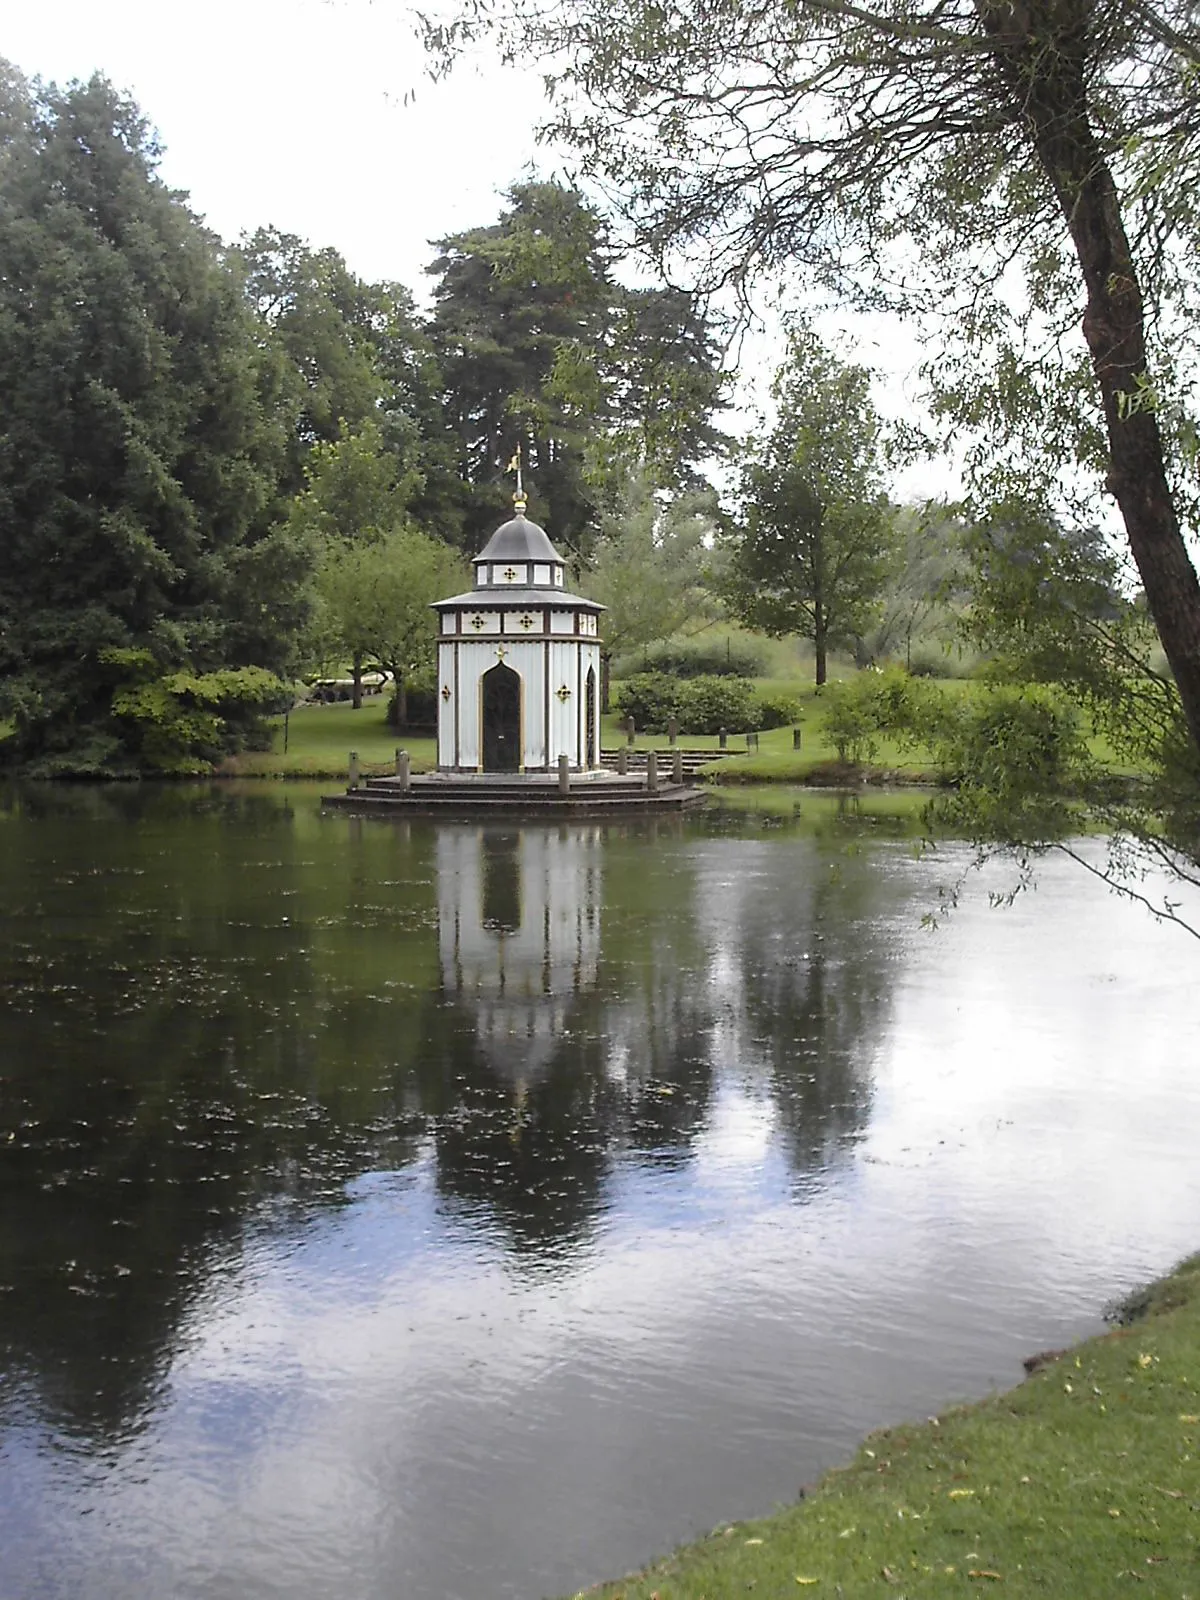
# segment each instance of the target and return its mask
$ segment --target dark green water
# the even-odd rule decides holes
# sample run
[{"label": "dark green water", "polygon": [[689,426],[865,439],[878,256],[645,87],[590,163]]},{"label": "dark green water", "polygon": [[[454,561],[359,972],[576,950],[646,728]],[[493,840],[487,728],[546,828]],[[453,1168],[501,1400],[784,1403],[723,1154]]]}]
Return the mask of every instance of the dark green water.
[{"label": "dark green water", "polygon": [[973,880],[957,913],[932,935],[919,922],[966,858],[915,859],[886,798],[864,817],[827,795],[661,824],[501,829],[323,817],[313,790],[53,789],[8,795],[0,822],[0,1600],[410,1600],[535,1600],[609,1576],[718,1521],[785,1501],[871,1427],[1019,1377],[1020,1356],[1094,1329],[1105,1299],[1200,1245],[1200,1027],[1194,942],[1109,896],[1076,868],[1048,863],[1038,892],[997,913]]}]

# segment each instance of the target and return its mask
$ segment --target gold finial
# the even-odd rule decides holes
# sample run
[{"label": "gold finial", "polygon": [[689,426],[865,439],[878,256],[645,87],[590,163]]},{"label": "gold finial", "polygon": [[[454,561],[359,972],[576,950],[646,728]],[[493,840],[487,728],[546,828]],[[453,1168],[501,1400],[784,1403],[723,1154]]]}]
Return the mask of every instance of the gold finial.
[{"label": "gold finial", "polygon": [[524,516],[527,503],[523,487],[522,470],[522,458],[521,443],[517,444],[516,450],[505,471],[516,473],[516,490],[513,497],[514,509],[517,515]]}]

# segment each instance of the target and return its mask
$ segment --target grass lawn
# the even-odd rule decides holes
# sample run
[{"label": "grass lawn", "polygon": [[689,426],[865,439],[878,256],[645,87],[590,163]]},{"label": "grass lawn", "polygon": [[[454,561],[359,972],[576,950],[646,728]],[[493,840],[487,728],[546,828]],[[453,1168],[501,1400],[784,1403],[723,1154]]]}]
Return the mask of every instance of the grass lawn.
[{"label": "grass lawn", "polygon": [[1148,1291],[1136,1322],[1080,1344],[1012,1391],[917,1424],[871,1435],[850,1465],[825,1477],[799,1505],[757,1522],[732,1525],[637,1575],[587,1592],[597,1600],[776,1600],[784,1596],[892,1597],[905,1600],[995,1592],[1012,1600],[1101,1600],[1125,1594],[1186,1600],[1200,1598],[1200,1255]]},{"label": "grass lawn", "polygon": [[229,759],[220,768],[221,776],[270,776],[345,779],[348,773],[349,753],[356,750],[365,773],[393,772],[395,750],[400,745],[411,753],[414,771],[427,770],[436,764],[435,739],[398,735],[386,725],[386,696],[369,696],[357,712],[344,701],[327,705],[309,704],[295,708],[287,718],[287,750],[284,754],[284,718],[273,719],[271,751],[246,753]]},{"label": "grass lawn", "polygon": [[[341,779],[347,776],[349,751],[356,750],[365,773],[393,771],[395,750],[400,744],[411,753],[414,771],[428,770],[437,764],[434,739],[399,735],[386,726],[386,697],[373,695],[356,712],[346,703],[302,705],[289,713],[285,754],[283,718],[274,719],[271,751],[244,754],[227,760],[220,770],[224,776],[272,776]],[[745,733],[730,732],[727,749],[738,753],[736,760],[712,763],[705,776],[719,784],[803,783],[856,783],[864,778],[911,782],[935,782],[929,752],[881,739],[872,764],[861,770],[840,766],[835,749],[821,728],[821,700],[811,685],[764,678],[759,687],[785,691],[798,700],[801,747],[795,750],[791,726],[761,732],[758,751],[748,752]],[[601,717],[602,746],[612,750],[628,740],[616,713]],[[974,693],[976,685],[970,680],[931,680],[939,693],[956,699]],[[680,734],[679,746],[691,750],[719,750],[719,736]],[[669,749],[667,735],[635,734],[634,749]],[[1098,739],[1095,752],[1103,758],[1106,752]]]}]

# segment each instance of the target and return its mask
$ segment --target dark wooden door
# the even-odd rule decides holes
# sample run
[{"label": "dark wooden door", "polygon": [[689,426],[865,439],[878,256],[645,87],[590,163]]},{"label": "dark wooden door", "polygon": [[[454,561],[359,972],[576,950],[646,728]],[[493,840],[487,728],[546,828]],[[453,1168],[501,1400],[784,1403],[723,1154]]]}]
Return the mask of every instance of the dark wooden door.
[{"label": "dark wooden door", "polygon": [[590,769],[598,766],[597,731],[597,689],[596,674],[594,668],[589,667],[586,677],[585,690],[586,767]]},{"label": "dark wooden door", "polygon": [[521,765],[521,680],[517,673],[503,664],[498,664],[482,676],[483,769],[488,772],[517,772]]}]

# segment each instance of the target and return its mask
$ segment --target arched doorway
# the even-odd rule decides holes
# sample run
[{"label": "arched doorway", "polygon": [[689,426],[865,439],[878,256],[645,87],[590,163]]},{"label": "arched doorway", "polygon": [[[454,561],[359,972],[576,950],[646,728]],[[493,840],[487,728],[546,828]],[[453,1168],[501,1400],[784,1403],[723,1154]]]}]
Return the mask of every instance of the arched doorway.
[{"label": "arched doorway", "polygon": [[484,673],[481,681],[483,770],[489,772],[518,772],[521,766],[521,679],[515,671],[501,663]]},{"label": "arched doorway", "polygon": [[585,683],[585,745],[586,753],[585,766],[589,769],[595,768],[599,763],[599,753],[597,747],[597,683],[595,669],[589,666]]}]

